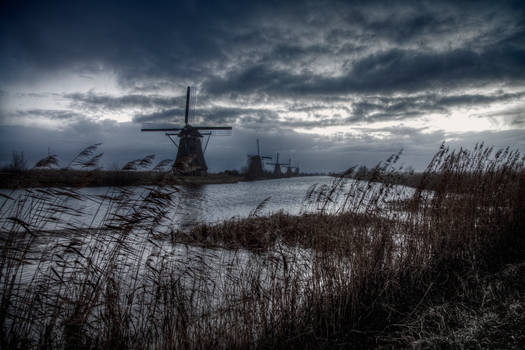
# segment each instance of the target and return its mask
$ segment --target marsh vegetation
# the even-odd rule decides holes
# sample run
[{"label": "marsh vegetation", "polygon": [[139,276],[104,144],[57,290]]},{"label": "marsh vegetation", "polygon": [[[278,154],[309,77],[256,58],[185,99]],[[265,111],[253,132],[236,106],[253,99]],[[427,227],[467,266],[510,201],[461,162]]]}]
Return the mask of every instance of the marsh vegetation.
[{"label": "marsh vegetation", "polygon": [[[514,150],[494,150],[479,144],[472,150],[451,151],[443,145],[411,192],[387,179],[395,178],[398,154],[379,165],[365,182],[352,179],[352,168],[328,184],[313,186],[305,193],[302,215],[278,214],[263,216],[264,200],[247,217],[216,224],[203,224],[184,231],[171,223],[167,214],[182,192],[175,186],[149,186],[137,195],[128,188],[117,187],[90,198],[73,188],[34,188],[15,198],[3,193],[1,202],[0,309],[0,343],[2,348],[83,348],[88,349],[123,348],[257,348],[426,347],[518,347],[525,342],[523,331],[525,292],[525,239],[524,234],[525,188],[524,157]],[[93,200],[103,212],[102,219],[85,226],[70,218],[83,214],[69,203],[73,200]],[[56,225],[56,231],[45,230],[50,221]]]}]

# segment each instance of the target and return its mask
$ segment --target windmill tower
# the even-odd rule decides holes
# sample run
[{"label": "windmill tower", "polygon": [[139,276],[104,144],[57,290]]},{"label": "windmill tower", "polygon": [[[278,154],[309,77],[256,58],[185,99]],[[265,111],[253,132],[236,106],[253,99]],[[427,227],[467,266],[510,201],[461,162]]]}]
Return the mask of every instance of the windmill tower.
[{"label": "windmill tower", "polygon": [[287,166],[286,164],[287,170],[285,176],[288,177],[298,176],[299,172],[299,167],[297,166],[292,166],[291,162],[291,158],[290,157]]},{"label": "windmill tower", "polygon": [[291,163],[291,159],[290,157],[287,166],[286,164],[287,170],[285,176],[288,177],[294,176],[293,175]]},{"label": "windmill tower", "polygon": [[274,165],[273,177],[282,177],[283,175],[281,169],[281,165],[285,166],[288,164],[284,163],[279,163],[279,153],[277,152],[276,158],[276,162],[274,163],[266,163],[269,165]]},{"label": "windmill tower", "polygon": [[[168,125],[151,125],[153,124],[143,125],[142,131],[155,132],[163,130],[178,149],[176,159],[172,170],[176,173],[181,175],[200,176],[207,176],[207,167],[204,155],[211,135],[229,135],[233,127],[207,126],[193,126],[189,124],[188,119],[190,99],[190,88],[188,85],[187,89],[184,127],[177,126],[172,124]],[[179,139],[179,144],[176,143],[172,136],[177,136]],[[207,136],[203,151],[203,138]]]},{"label": "windmill tower", "polygon": [[248,168],[246,176],[249,179],[254,179],[262,177],[264,173],[262,162],[263,159],[267,159],[271,160],[273,158],[269,156],[261,156],[260,151],[260,145],[258,137],[256,140],[257,146],[257,154],[255,155],[248,154]]}]

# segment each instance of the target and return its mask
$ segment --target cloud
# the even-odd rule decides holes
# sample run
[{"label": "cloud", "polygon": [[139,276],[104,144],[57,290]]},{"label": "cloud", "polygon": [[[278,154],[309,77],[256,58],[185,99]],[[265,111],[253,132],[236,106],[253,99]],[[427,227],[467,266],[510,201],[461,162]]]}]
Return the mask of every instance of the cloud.
[{"label": "cloud", "polygon": [[118,110],[126,108],[163,108],[177,106],[185,105],[185,96],[179,96],[173,97],[154,95],[131,94],[120,96],[114,96],[106,94],[98,94],[91,92],[86,93],[78,93],[64,94],[63,97],[70,100],[73,107],[83,108],[90,110]]},{"label": "cloud", "polygon": [[[232,87],[248,85],[246,79],[282,76],[273,82],[256,81],[268,87],[265,93],[272,93],[278,81],[289,90],[329,94],[338,91],[383,91],[401,86],[405,89],[417,89],[422,83],[406,84],[406,79],[430,72],[447,73],[442,81],[466,68],[465,78],[490,76],[504,74],[506,78],[517,79],[511,73],[521,71],[523,59],[523,39],[519,39],[523,8],[513,2],[492,6],[489,2],[472,5],[457,2],[396,4],[390,2],[350,3],[336,1],[320,3],[312,1],[297,5],[292,2],[237,2],[219,3],[199,1],[183,3],[163,2],[154,5],[141,2],[130,2],[125,6],[113,1],[72,4],[68,2],[35,2],[8,2],[3,5],[0,40],[2,51],[0,77],[7,79],[29,78],[68,68],[79,71],[113,70],[122,84],[143,86],[160,81],[209,81],[211,91],[218,73],[239,79]],[[328,77],[321,73],[284,75],[278,66],[314,72],[336,59],[349,64],[342,78]],[[382,90],[378,83],[385,72],[389,74]],[[396,75],[387,69],[399,65]],[[447,49],[443,44],[450,44],[452,49]],[[494,75],[487,74],[494,68]]]},{"label": "cloud", "polygon": [[367,94],[380,93],[391,94],[395,92],[408,93],[438,89],[455,89],[462,86],[469,87],[474,85],[483,86],[494,83],[512,82],[521,84],[525,82],[525,48],[493,48],[484,52],[479,53],[465,49],[446,52],[421,52],[413,50],[393,49],[370,55],[356,61],[348,72],[342,72],[341,76],[329,77],[307,71],[299,73],[293,73],[288,70],[262,65],[256,65],[232,72],[223,78],[211,78],[205,82],[204,86],[207,92],[214,95],[226,95],[234,93],[261,93],[279,97],[310,98],[316,96],[350,94]]},{"label": "cloud", "polygon": [[31,109],[27,110],[18,110],[7,115],[4,117],[7,119],[13,118],[30,119],[40,118],[57,121],[72,121],[86,118],[85,115],[69,110],[40,109]]},{"label": "cloud", "polygon": [[[487,105],[506,102],[518,101],[525,96],[525,92],[505,93],[498,92],[491,94],[462,94],[442,95],[433,93],[416,95],[394,96],[376,95],[361,97],[355,97],[349,103],[341,102],[322,102],[318,101],[289,104],[276,108],[225,107],[212,105],[207,95],[201,97],[204,106],[190,110],[190,123],[194,125],[231,126],[257,130],[268,129],[307,129],[323,127],[344,126],[359,123],[411,120],[433,113],[448,115],[454,108]],[[137,112],[131,120],[136,123],[155,122],[161,123],[170,122],[183,125],[184,108],[178,107],[163,109],[164,106],[185,104],[185,96],[168,97],[133,94],[120,96],[88,93],[65,94],[65,97],[71,100],[70,109],[58,110],[35,109],[17,110],[3,115],[3,119],[47,120],[71,123],[75,121],[103,119],[106,112],[119,111],[128,108],[152,112]],[[503,117],[503,121],[508,125],[521,127],[521,109],[514,107],[509,110],[500,110],[487,117]],[[77,111],[86,111],[87,115]]]},{"label": "cloud", "polygon": [[[278,118],[278,113],[272,110],[267,109],[247,108],[213,107],[207,108],[197,108],[193,111],[196,116],[194,121],[190,117],[190,124],[198,126],[212,124],[208,126],[221,126],[225,124],[237,124],[246,127],[255,124],[260,127],[266,127],[270,123],[275,123]],[[184,109],[174,108],[146,114],[139,114],[134,116],[133,121],[138,123],[151,122],[173,122],[182,125],[184,121]]]},{"label": "cloud", "polygon": [[[0,38],[1,124],[16,125],[9,131],[2,125],[2,150],[22,146],[21,140],[27,140],[29,149],[37,151],[52,143],[65,153],[86,143],[104,142],[107,151],[116,161],[138,157],[143,153],[173,154],[169,141],[161,134],[140,134],[140,122],[183,122],[185,96],[172,94],[188,85],[198,88],[199,98],[191,123],[234,126],[232,138],[212,139],[209,152],[211,167],[240,167],[256,136],[261,135],[270,152],[290,153],[308,169],[335,170],[350,163],[374,163],[403,147],[418,165],[447,137],[468,142],[479,137],[499,143],[498,138],[522,147],[524,122],[522,107],[525,96],[525,18],[523,1],[510,1],[496,4],[492,2],[430,1],[395,3],[388,1],[349,2],[345,1],[306,1],[299,4],[286,1],[217,2],[197,1],[148,3],[129,1],[124,5],[112,1],[75,2],[7,1],[0,4]],[[459,110],[483,118],[502,118],[505,127],[516,128],[505,132],[450,135],[447,131],[428,132],[409,123],[437,114],[452,115]],[[52,90],[46,83],[56,77],[67,74],[77,76],[109,75],[116,77],[118,90],[109,94],[106,85],[85,88],[61,86]],[[293,130],[352,125],[355,134],[336,137],[300,134]],[[40,130],[15,126],[35,119],[52,121],[62,129],[56,134]],[[118,114],[122,120],[132,117],[132,122],[116,123],[107,119]],[[386,128],[376,126],[379,121],[399,124]],[[51,96],[63,104],[44,103],[47,96]]]},{"label": "cloud", "polygon": [[[435,93],[399,96],[394,97],[378,95],[355,97],[344,105],[333,101],[295,104],[289,105],[279,110],[267,108],[227,107],[218,107],[211,104],[212,98],[206,95],[199,96],[200,104],[206,106],[193,108],[190,114],[198,117],[197,122],[212,122],[222,124],[239,124],[245,127],[259,123],[262,128],[278,122],[281,127],[302,128],[322,125],[327,126],[342,125],[359,121],[383,121],[408,119],[431,113],[449,114],[451,107],[478,106],[519,100],[525,96],[525,92],[505,93],[500,92],[492,94],[455,94],[443,95]],[[136,122],[181,122],[184,114],[185,95],[170,97],[166,96],[133,94],[118,96],[88,92],[62,95],[71,101],[70,107],[94,113],[102,113],[131,108],[149,112],[136,114],[132,120]],[[66,119],[80,116],[79,114],[62,110],[30,110],[16,112],[16,116],[31,115],[47,116],[51,119]],[[280,118],[289,112],[303,112],[303,118],[297,116],[292,119]],[[319,112],[338,110],[339,116],[325,117]],[[313,116],[316,120],[311,120],[308,116]]]},{"label": "cloud", "polygon": [[352,104],[352,117],[348,120],[357,121],[381,121],[400,120],[423,116],[433,113],[448,114],[455,108],[462,107],[487,106],[495,103],[499,103],[517,101],[525,97],[525,92],[518,92],[514,93],[474,94],[458,94],[444,95],[435,93],[392,97],[388,96],[369,96],[359,99]]}]

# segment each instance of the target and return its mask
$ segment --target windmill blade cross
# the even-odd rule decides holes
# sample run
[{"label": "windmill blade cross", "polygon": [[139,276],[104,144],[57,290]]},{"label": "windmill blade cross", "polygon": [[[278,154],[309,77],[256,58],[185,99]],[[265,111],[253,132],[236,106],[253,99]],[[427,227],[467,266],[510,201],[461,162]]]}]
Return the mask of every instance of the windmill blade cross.
[{"label": "windmill blade cross", "polygon": [[[198,176],[206,176],[208,168],[204,156],[206,150],[211,136],[214,135],[220,136],[225,135],[231,135],[232,127],[224,126],[193,126],[189,124],[190,110],[190,96],[191,90],[188,85],[186,97],[186,105],[184,117],[184,125],[182,126],[172,123],[159,124],[147,123],[143,124],[141,131],[156,132],[162,131],[166,134],[178,149],[176,158],[173,169],[179,174]],[[172,137],[179,137],[179,144],[178,145]]]},{"label": "windmill blade cross", "polygon": [[232,131],[230,130],[210,130],[209,132],[214,136],[230,136],[232,133]]}]

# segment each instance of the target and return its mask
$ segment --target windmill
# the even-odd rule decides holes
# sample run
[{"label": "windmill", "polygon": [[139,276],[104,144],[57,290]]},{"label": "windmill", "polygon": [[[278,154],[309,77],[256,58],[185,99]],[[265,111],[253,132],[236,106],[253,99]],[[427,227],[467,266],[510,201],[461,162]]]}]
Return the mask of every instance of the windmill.
[{"label": "windmill", "polygon": [[282,177],[281,165],[285,166],[288,164],[284,163],[279,163],[279,153],[277,152],[276,158],[276,162],[274,163],[266,163],[269,165],[274,165],[274,169],[273,176],[276,177]]},{"label": "windmill", "polygon": [[287,177],[298,176],[299,174],[299,166],[292,166],[291,163],[291,159],[289,158],[288,164],[284,165],[288,168],[287,169],[285,176]]},{"label": "windmill", "polygon": [[285,176],[288,177],[294,176],[293,175],[293,171],[292,173],[293,167],[291,165],[291,159],[290,157],[287,166],[286,164],[287,170]]},{"label": "windmill", "polygon": [[263,159],[267,159],[271,160],[273,158],[269,156],[261,156],[260,151],[260,145],[258,137],[256,140],[257,146],[257,154],[255,155],[248,154],[248,168],[246,176],[249,179],[261,178],[264,174],[262,162]]},{"label": "windmill", "polygon": [[293,167],[292,168],[294,176],[299,176],[299,171],[300,169],[298,164],[297,166]]},{"label": "windmill", "polygon": [[[204,155],[208,145],[211,135],[229,135],[233,127],[209,126],[193,126],[188,123],[188,118],[190,99],[190,88],[188,85],[187,89],[184,128],[173,124],[165,125],[153,125],[151,124],[143,125],[141,131],[155,132],[164,131],[165,133],[178,149],[177,153],[176,160],[173,166],[173,171],[180,175],[207,176],[207,167]],[[172,137],[176,135],[179,139],[179,145]],[[203,137],[207,137],[203,148]]]}]

